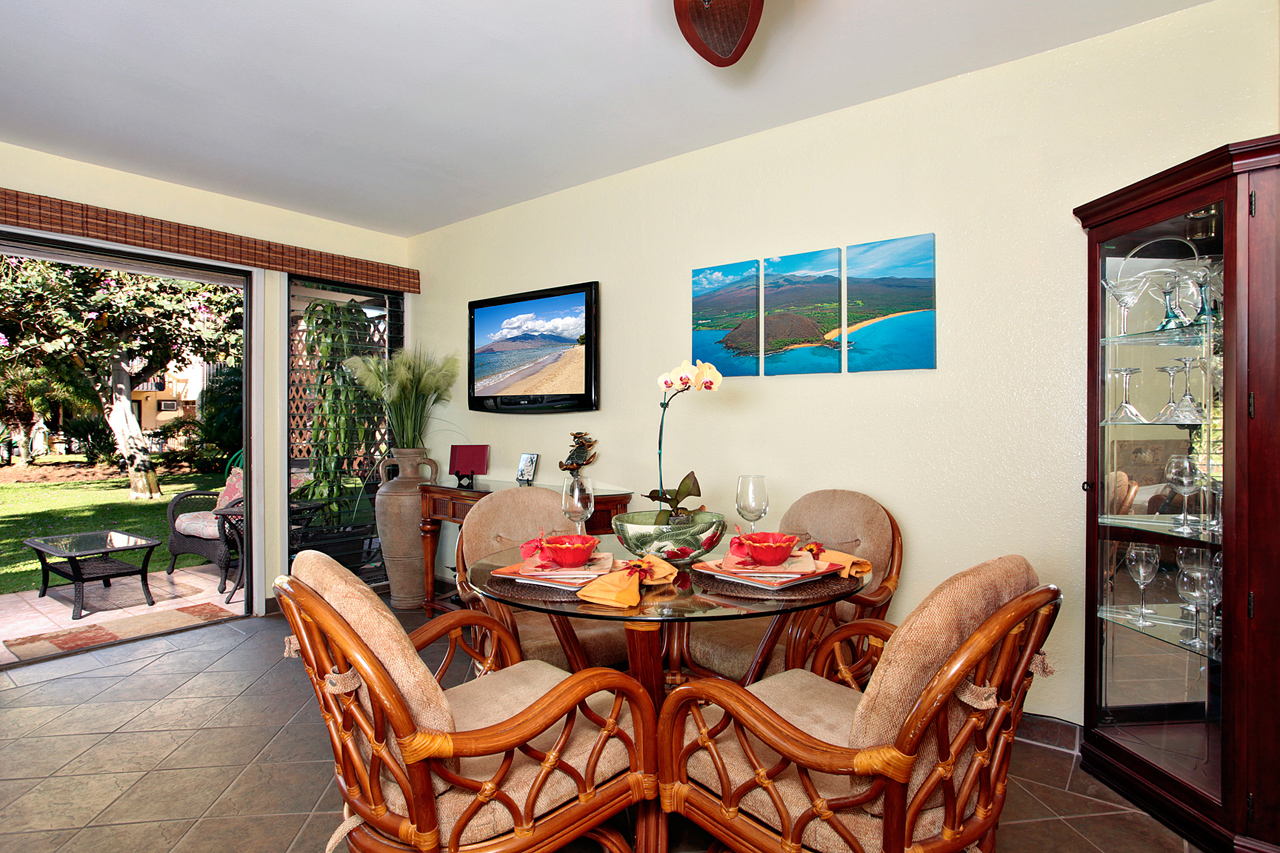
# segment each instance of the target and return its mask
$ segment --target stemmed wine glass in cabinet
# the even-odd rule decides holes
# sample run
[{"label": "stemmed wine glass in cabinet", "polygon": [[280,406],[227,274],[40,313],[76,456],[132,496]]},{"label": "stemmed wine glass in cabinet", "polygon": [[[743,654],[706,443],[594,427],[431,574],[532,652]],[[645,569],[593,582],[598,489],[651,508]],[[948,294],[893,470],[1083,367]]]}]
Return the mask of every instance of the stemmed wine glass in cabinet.
[{"label": "stemmed wine glass in cabinet", "polygon": [[1159,563],[1159,552],[1156,547],[1148,545],[1133,545],[1129,548],[1126,558],[1128,572],[1139,588],[1140,599],[1134,624],[1141,627],[1148,627],[1156,624],[1145,617],[1157,611],[1145,607],[1145,589],[1155,578]]},{"label": "stemmed wine glass in cabinet", "polygon": [[751,534],[755,532],[755,523],[767,514],[768,506],[768,500],[765,476],[752,474],[739,476],[736,497],[736,508],[739,515],[750,524]]},{"label": "stemmed wine glass in cabinet", "polygon": [[1182,517],[1179,524],[1171,529],[1172,534],[1189,535],[1199,532],[1188,517],[1190,498],[1201,486],[1201,475],[1194,459],[1187,455],[1175,455],[1169,457],[1165,471],[1166,480],[1171,488],[1183,498]]},{"label": "stemmed wine glass in cabinet", "polygon": [[564,514],[576,527],[576,533],[581,536],[584,532],[584,523],[592,515],[594,508],[594,497],[590,477],[565,477],[562,494],[562,510]]}]

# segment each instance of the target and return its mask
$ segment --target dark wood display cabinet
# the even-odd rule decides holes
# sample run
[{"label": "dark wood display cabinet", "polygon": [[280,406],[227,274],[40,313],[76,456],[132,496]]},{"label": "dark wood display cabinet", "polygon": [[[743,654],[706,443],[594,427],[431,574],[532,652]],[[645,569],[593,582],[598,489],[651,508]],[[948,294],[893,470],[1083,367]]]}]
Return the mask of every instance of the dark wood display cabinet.
[{"label": "dark wood display cabinet", "polygon": [[1280,201],[1280,136],[1225,146],[1075,209],[1088,234],[1089,384],[1086,688],[1082,765],[1115,789],[1205,850],[1280,851],[1280,637],[1280,308],[1277,304],[1277,205]]}]

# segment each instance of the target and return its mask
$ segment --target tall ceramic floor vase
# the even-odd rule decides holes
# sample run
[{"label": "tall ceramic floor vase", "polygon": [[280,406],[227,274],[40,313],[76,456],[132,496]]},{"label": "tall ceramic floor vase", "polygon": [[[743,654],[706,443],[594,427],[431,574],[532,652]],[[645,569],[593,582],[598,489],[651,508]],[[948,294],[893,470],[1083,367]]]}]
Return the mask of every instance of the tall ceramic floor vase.
[{"label": "tall ceramic floor vase", "polygon": [[[427,450],[396,448],[391,450],[392,458],[384,458],[379,465],[379,473],[382,483],[376,495],[375,512],[385,567],[390,585],[390,606],[397,609],[416,609],[422,607],[427,594],[424,558],[420,528],[421,514],[420,483],[435,483],[438,471],[437,464],[426,455]],[[393,479],[387,480],[386,469],[389,464],[399,465],[399,474]]]}]

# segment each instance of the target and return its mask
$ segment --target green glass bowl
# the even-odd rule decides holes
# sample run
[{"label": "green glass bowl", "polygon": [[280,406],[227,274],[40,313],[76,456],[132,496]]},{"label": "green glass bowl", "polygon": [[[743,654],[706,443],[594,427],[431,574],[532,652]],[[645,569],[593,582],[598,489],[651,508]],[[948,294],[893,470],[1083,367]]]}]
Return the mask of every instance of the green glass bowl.
[{"label": "green glass bowl", "polygon": [[622,546],[636,556],[654,554],[674,563],[688,563],[705,555],[719,544],[725,528],[725,516],[713,512],[699,511],[672,523],[659,525],[655,523],[658,511],[641,511],[621,514],[612,518],[612,527]]}]

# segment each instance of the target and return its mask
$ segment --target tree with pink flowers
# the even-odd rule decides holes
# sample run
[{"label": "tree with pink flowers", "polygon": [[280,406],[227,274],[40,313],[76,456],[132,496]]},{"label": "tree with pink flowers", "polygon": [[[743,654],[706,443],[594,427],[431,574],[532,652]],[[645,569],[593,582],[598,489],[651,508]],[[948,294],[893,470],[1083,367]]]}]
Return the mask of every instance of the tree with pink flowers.
[{"label": "tree with pink flowers", "polygon": [[127,461],[132,495],[149,496],[158,492],[146,442],[131,403],[132,389],[166,370],[169,365],[183,366],[197,359],[212,361],[241,354],[243,335],[243,299],[240,290],[201,283],[16,257],[0,257],[0,370],[38,367],[54,375],[83,378],[92,387],[123,458]]}]

